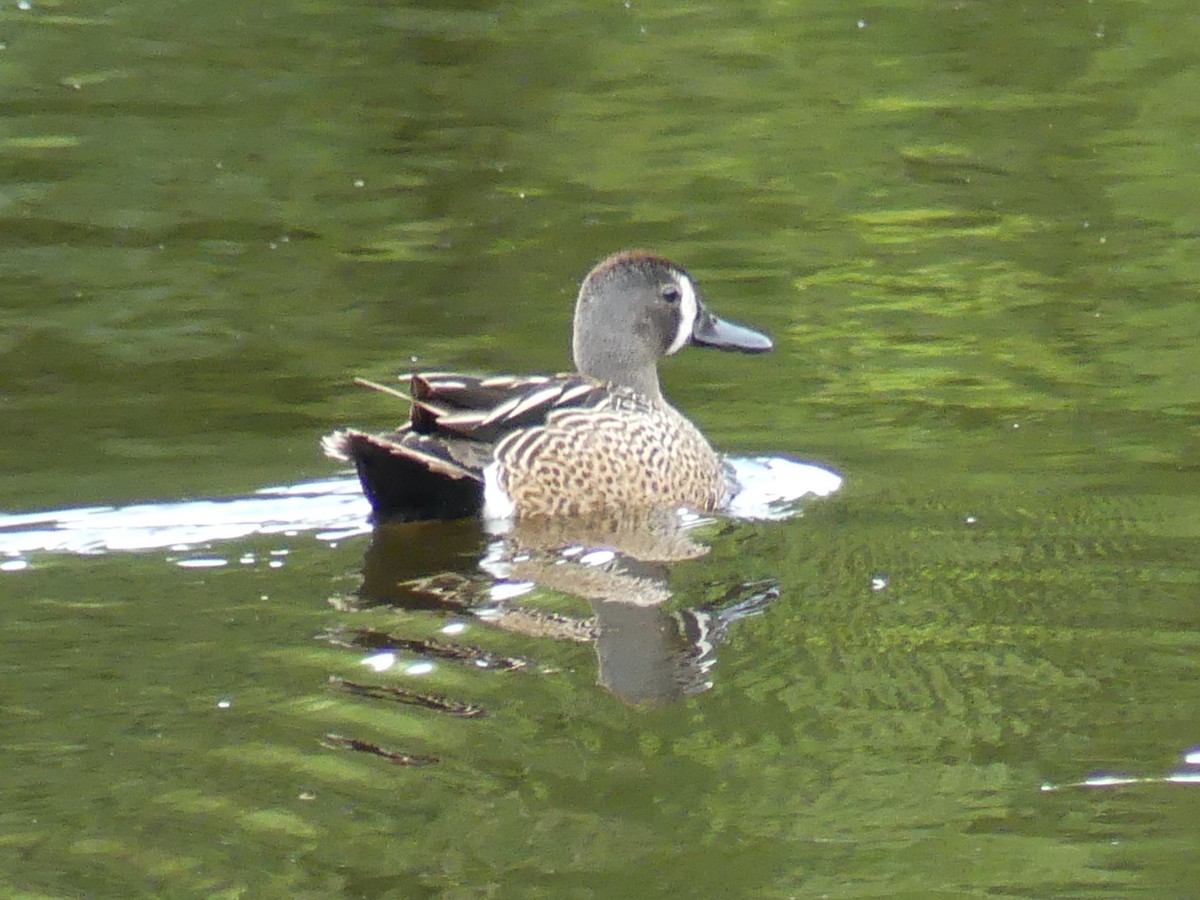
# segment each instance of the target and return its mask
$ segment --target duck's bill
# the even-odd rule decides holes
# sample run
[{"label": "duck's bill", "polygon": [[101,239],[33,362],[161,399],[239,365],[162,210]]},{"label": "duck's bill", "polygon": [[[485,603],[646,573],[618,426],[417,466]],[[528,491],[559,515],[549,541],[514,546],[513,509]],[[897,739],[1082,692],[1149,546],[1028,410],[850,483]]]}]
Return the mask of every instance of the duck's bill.
[{"label": "duck's bill", "polygon": [[699,346],[749,353],[761,353],[773,349],[773,342],[766,335],[745,326],[723,320],[704,309],[697,317],[692,334],[692,343]]}]

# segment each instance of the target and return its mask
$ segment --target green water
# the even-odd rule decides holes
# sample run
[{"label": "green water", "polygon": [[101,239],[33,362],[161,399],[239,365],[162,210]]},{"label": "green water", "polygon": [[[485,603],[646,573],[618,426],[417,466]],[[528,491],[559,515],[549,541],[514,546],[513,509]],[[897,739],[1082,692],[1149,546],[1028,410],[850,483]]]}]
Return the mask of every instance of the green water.
[{"label": "green water", "polygon": [[[339,625],[439,641],[449,614],[429,606],[352,609],[371,539],[264,534],[197,548],[88,555],[32,553],[0,579],[0,893],[22,897],[1191,897],[1199,880],[1200,794],[1183,756],[1200,748],[1200,365],[1200,176],[1197,18],[1189,4],[1075,3],[582,4],[67,3],[0,8],[0,501],[4,512],[235,496],[333,473],[316,442],[332,425],[390,425],[395,406],[349,382],[420,365],[487,371],[563,370],[574,285],[593,261],[622,246],[649,246],[690,268],[717,312],[772,333],[778,349],[760,359],[690,351],[664,365],[664,390],[725,450],[813,459],[844,473],[845,488],[791,520],[710,527],[708,556],[672,568],[673,608],[711,602],[733,583],[775,578],[780,599],[730,628],[705,691],[665,705],[630,707],[599,686],[594,648],[472,623],[461,642],[529,664],[513,672],[442,662],[428,676],[368,672],[360,653],[317,638]],[[468,528],[403,531],[404,571],[473,574],[484,539]],[[348,694],[329,678],[411,687],[484,709],[477,719]],[[327,745],[330,733],[440,760],[413,768]],[[225,568],[180,568],[188,555],[225,559]],[[1072,787],[1101,772],[1132,783]]]}]

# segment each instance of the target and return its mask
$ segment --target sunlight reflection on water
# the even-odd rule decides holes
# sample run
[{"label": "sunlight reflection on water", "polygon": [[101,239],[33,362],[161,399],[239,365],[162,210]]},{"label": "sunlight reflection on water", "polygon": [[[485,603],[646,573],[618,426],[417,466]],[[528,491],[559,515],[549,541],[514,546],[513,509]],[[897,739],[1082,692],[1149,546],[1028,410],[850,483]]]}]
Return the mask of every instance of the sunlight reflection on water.
[{"label": "sunlight reflection on water", "polygon": [[[133,505],[122,507],[93,507],[0,516],[0,556],[8,557],[0,566],[0,571],[18,571],[27,567],[26,554],[41,552],[82,554],[159,549],[183,550],[249,536],[311,532],[320,540],[330,542],[370,533],[370,506],[361,493],[357,479],[345,477],[262,489],[247,497]],[[729,460],[740,488],[726,512],[740,519],[784,519],[796,514],[795,503],[807,496],[828,496],[841,486],[841,476],[819,467],[786,459],[760,457]],[[195,567],[225,563],[194,559],[179,563]]]},{"label": "sunlight reflection on water", "polygon": [[357,480],[342,478],[281,487],[265,488],[248,497],[112,507],[94,507],[0,516],[0,554],[15,557],[38,551],[81,554],[173,548],[180,549],[250,536],[317,530],[319,539],[331,541],[369,532],[369,505],[360,492]]}]

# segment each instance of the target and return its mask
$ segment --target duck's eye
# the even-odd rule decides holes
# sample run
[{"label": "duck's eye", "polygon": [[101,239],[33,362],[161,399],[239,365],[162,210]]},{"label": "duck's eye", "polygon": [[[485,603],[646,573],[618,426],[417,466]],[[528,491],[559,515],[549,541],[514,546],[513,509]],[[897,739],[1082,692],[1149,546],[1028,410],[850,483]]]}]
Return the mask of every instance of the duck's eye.
[{"label": "duck's eye", "polygon": [[661,286],[660,291],[660,295],[665,302],[673,304],[679,301],[681,296],[680,288],[675,284],[666,284]]}]

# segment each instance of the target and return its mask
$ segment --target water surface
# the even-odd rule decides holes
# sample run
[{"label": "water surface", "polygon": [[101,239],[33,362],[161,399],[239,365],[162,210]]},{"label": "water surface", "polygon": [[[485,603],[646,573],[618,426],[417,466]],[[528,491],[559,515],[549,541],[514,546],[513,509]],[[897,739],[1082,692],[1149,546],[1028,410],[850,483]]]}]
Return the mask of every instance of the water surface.
[{"label": "water surface", "polygon": [[[476,580],[490,539],[471,523],[370,534],[262,528],[135,551],[20,551],[1,565],[0,885],[20,896],[680,897],[1188,896],[1196,883],[1200,496],[1197,115],[1196,16],[1186,4],[1002,4],[598,5],[103,4],[86,2],[0,9],[0,413],[0,507],[8,514],[238,498],[334,475],[316,442],[331,426],[392,424],[396,406],[350,384],[419,365],[490,372],[566,369],[573,285],[594,261],[619,247],[647,246],[688,266],[719,313],[772,333],[778,349],[759,359],[691,351],[664,365],[666,393],[728,453],[805,458],[843,473],[844,489],[785,521],[717,522],[696,531],[709,552],[667,568],[668,614],[728,607],[744,585],[774,583],[774,599],[728,625],[703,689],[668,702],[629,704],[603,686],[591,643],[501,629],[396,583],[436,572]],[[391,636],[398,662],[380,673],[360,664],[375,651],[330,638],[348,629]],[[441,709],[352,693],[330,678],[444,698]],[[528,603],[574,621],[590,616],[588,604],[542,589]],[[330,740],[332,735],[438,762],[407,766]],[[473,648],[461,660],[416,651],[421,644]]]}]

